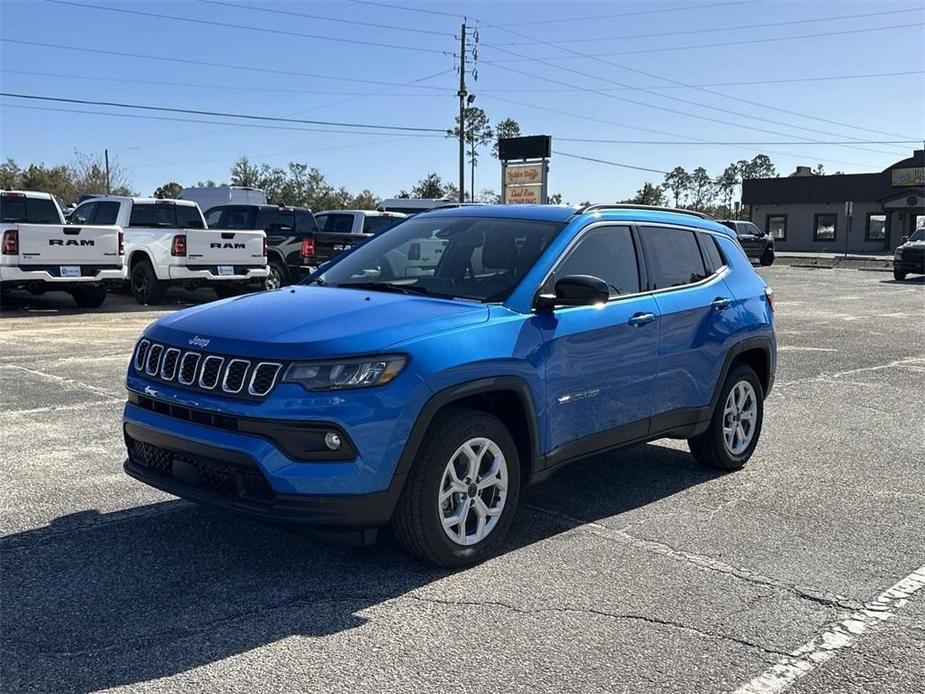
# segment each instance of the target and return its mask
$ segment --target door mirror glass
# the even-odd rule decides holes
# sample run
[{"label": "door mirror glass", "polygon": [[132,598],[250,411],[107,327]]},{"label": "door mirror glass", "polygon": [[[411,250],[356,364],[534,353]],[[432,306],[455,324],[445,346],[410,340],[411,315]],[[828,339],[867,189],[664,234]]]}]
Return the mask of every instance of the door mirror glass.
[{"label": "door mirror glass", "polygon": [[580,306],[602,304],[608,301],[610,293],[607,283],[599,277],[588,275],[570,275],[556,281],[553,295],[543,294],[538,297],[537,308],[544,310],[551,310],[556,306]]}]

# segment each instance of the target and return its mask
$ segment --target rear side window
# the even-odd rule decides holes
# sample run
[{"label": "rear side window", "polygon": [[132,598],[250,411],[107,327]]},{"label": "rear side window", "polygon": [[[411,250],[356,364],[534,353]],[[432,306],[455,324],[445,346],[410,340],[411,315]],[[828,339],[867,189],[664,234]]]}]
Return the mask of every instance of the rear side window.
[{"label": "rear side window", "polygon": [[640,283],[635,246],[629,227],[603,226],[591,230],[584,235],[556,270],[545,290],[551,292],[557,280],[570,275],[591,275],[604,280],[608,285],[611,297],[640,292]]},{"label": "rear side window", "polygon": [[60,224],[61,220],[58,212],[53,202],[49,199],[40,199],[24,197],[5,196],[0,196],[0,218],[4,222],[16,222],[36,224]]},{"label": "rear side window", "polygon": [[134,227],[157,227],[202,229],[204,225],[198,206],[155,203],[133,203],[129,226]]},{"label": "rear side window", "polygon": [[95,212],[97,208],[98,203],[86,203],[88,204],[81,205],[72,213],[70,222],[73,224],[81,224],[79,225],[93,224]]},{"label": "rear side window", "polygon": [[269,209],[261,209],[258,214],[256,220],[256,228],[266,230],[274,227],[278,229],[283,227],[294,230],[295,228],[295,219],[293,211],[282,211],[271,208]]},{"label": "rear side window", "polygon": [[97,208],[93,223],[97,225],[112,225],[116,224],[117,217],[119,210],[119,203],[115,202],[101,202],[97,204]]},{"label": "rear side window", "polygon": [[707,267],[707,271],[715,271],[722,267],[726,264],[719,248],[716,240],[711,234],[703,233],[699,233],[702,249],[704,253]]},{"label": "rear side window", "polygon": [[686,230],[666,227],[642,227],[641,236],[646,255],[649,279],[653,289],[661,289],[679,286],[699,281],[707,276],[705,265],[694,232]]}]

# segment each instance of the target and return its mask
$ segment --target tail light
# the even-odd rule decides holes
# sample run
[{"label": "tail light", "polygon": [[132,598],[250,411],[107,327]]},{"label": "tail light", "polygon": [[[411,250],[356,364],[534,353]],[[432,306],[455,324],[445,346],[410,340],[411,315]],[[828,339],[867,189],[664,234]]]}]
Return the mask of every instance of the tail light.
[{"label": "tail light", "polygon": [[124,236],[124,232],[119,230],[118,235],[118,255],[125,255]]},{"label": "tail light", "polygon": [[768,303],[773,312],[775,307],[774,300],[774,293],[772,289],[768,287],[765,287],[765,296]]},{"label": "tail light", "polygon": [[313,258],[316,254],[315,237],[305,237],[302,241],[300,255],[304,258]]},{"label": "tail light", "polygon": [[421,247],[419,243],[412,243],[409,247],[407,257],[410,260],[420,260],[421,254]]},{"label": "tail light", "polygon": [[2,255],[18,255],[18,231],[15,229],[8,229],[3,232],[2,239]]},{"label": "tail light", "polygon": [[171,256],[185,256],[187,252],[186,239],[186,234],[178,234],[173,237],[171,248]]},{"label": "tail light", "polygon": [[265,235],[264,235],[262,239],[262,253],[263,257],[267,257],[268,253],[268,248],[267,239]]}]

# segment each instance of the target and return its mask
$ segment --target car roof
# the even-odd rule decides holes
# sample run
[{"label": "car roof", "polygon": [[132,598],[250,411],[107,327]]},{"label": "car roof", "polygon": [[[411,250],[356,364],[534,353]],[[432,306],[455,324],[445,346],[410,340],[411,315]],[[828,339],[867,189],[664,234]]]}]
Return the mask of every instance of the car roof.
[{"label": "car roof", "polygon": [[80,206],[90,202],[108,201],[130,201],[133,203],[156,203],[171,202],[177,205],[186,206],[195,206],[198,204],[194,201],[182,199],[162,199],[150,197],[137,197],[129,196],[107,195],[96,195],[81,202]]},{"label": "car roof", "polygon": [[703,217],[696,213],[681,210],[677,211],[659,208],[648,208],[641,206],[603,206],[588,209],[569,206],[547,205],[484,205],[447,208],[440,208],[422,213],[418,216],[435,217],[472,217],[514,219],[531,221],[568,222],[583,218],[625,222],[669,223],[675,225],[694,227],[732,237],[733,232],[715,220]]}]

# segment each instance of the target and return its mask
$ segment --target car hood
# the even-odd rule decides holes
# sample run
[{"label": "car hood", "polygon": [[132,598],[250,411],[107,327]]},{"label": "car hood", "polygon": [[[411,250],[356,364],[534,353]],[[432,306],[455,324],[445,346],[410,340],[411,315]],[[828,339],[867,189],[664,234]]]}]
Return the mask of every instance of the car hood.
[{"label": "car hood", "polygon": [[177,312],[156,321],[146,332],[146,337],[183,348],[237,355],[281,359],[307,359],[374,353],[387,349],[390,345],[425,335],[486,321],[489,314],[487,306],[468,302],[384,292],[305,286],[294,286],[211,303]]}]

